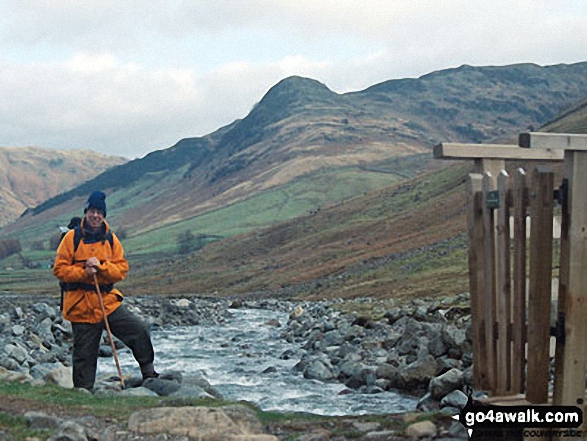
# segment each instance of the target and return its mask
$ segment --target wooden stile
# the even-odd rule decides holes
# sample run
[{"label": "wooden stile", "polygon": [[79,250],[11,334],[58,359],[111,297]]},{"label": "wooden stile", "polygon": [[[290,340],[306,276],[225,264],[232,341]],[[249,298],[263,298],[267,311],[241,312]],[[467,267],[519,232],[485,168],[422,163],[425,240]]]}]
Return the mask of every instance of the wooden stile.
[{"label": "wooden stile", "polygon": [[[474,387],[486,390],[500,403],[507,396],[523,396],[526,403],[575,405],[584,404],[587,367],[587,190],[587,135],[528,133],[520,136],[520,145],[531,150],[502,145],[440,144],[434,150],[435,157],[445,159],[474,159],[476,173],[469,176],[467,229],[469,242],[469,265],[474,363]],[[561,248],[557,311],[554,383],[552,401],[549,396],[550,368],[554,201],[555,196],[562,205],[560,232]],[[518,168],[511,179],[505,172],[505,160],[536,161],[559,161],[564,157],[563,185],[554,192],[554,172],[537,166],[528,178],[524,170]]]}]

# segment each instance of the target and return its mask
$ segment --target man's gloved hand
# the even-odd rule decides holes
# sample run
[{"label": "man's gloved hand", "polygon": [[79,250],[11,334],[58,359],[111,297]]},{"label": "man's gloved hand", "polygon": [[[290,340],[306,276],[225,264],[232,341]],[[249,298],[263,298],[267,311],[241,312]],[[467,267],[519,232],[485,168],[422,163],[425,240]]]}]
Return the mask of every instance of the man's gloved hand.
[{"label": "man's gloved hand", "polygon": [[100,264],[99,260],[95,257],[90,257],[92,258],[87,259],[85,266],[86,273],[91,276],[95,275],[98,271],[98,268]]}]

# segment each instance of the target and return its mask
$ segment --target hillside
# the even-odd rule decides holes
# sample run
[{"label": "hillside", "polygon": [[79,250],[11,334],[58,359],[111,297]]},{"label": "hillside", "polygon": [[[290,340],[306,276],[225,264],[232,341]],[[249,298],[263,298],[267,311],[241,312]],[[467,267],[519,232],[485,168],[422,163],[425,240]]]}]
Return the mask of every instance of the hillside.
[{"label": "hillside", "polygon": [[[163,264],[138,266],[136,279],[126,282],[129,292],[156,292],[287,296],[297,296],[307,298],[337,297],[348,298],[367,296],[374,298],[390,298],[450,295],[468,290],[465,183],[473,163],[460,162],[344,202],[319,212],[212,244],[187,258],[169,260]],[[587,133],[587,115],[585,104],[581,103],[546,123],[540,130],[550,132]],[[562,164],[547,164],[560,174]],[[507,167],[530,166],[514,162]]]},{"label": "hillside", "polygon": [[104,155],[89,151],[82,151],[78,150],[64,151],[27,147],[0,147],[0,226],[4,225],[17,219],[26,209],[34,207],[48,199],[70,190],[85,181],[94,177],[109,168],[127,162],[125,158]]},{"label": "hillside", "polygon": [[570,133],[583,134],[587,133],[587,101],[582,101],[565,112],[548,122],[543,128],[543,131],[561,133]]},{"label": "hillside", "polygon": [[[245,118],[204,137],[180,140],[175,146],[113,168],[90,181],[44,203],[0,231],[0,238],[17,233],[26,249],[38,237],[51,237],[56,225],[66,223],[71,215],[80,213],[88,193],[98,187],[108,192],[108,219],[115,230],[124,232],[125,249],[133,267],[133,277],[124,283],[126,292],[233,294],[267,292],[307,296],[377,296],[453,292],[467,289],[462,188],[469,165],[450,166],[432,159],[431,148],[436,141],[489,141],[495,138],[514,138],[530,125],[543,125],[587,95],[587,63],[544,67],[533,65],[476,68],[468,66],[426,75],[418,79],[394,80],[357,92],[339,95],[317,81],[294,76],[275,85]],[[41,273],[32,274],[10,272],[11,283],[5,289],[35,290],[55,283]],[[50,250],[27,254],[26,258],[45,263],[52,255]],[[2,267],[24,265],[19,260],[3,260]]]},{"label": "hillside", "polygon": [[[587,63],[543,67],[529,64],[498,67],[462,67],[433,73],[414,79],[390,80],[359,92],[336,94],[325,85],[307,78],[290,77],[273,86],[246,117],[205,137],[183,139],[171,148],[158,151],[106,172],[95,179],[39,206],[32,213],[38,217],[25,217],[7,231],[32,227],[38,219],[50,220],[57,213],[70,213],[93,188],[105,189],[114,203],[112,218],[129,232],[129,236],[139,235],[236,204],[318,174],[338,188],[338,171],[345,167],[355,178],[366,177],[375,181],[366,187],[370,190],[422,173],[429,165],[429,151],[435,143],[443,141],[479,142],[500,137],[512,136],[532,125],[539,126],[587,95]],[[337,201],[337,197],[314,200],[305,191],[290,202],[305,201],[289,214],[293,217]],[[63,202],[70,203],[53,212],[49,210]],[[363,193],[366,189],[360,188],[354,195]]]},{"label": "hillside", "polygon": [[213,243],[200,251],[186,257],[165,260],[154,265],[145,264],[135,267],[135,276],[124,284],[128,293],[157,293],[244,294],[296,296],[312,298],[369,296],[374,298],[448,294],[467,290],[466,254],[464,181],[470,165],[461,163],[344,202],[333,207],[267,228]]}]

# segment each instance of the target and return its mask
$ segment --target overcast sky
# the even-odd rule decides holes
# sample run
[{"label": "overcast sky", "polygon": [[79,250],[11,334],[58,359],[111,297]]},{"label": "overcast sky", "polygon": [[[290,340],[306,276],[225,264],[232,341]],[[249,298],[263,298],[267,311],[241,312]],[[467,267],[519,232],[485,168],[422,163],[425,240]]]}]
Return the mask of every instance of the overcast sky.
[{"label": "overcast sky", "polygon": [[435,70],[466,65],[500,65],[529,62],[545,65],[587,61],[587,5],[581,0],[143,0],[1,0],[0,5],[0,146],[36,146],[61,149],[87,149],[134,158],[172,145],[182,138],[205,135],[247,114],[273,84],[293,74],[317,79],[337,93],[359,90],[389,79],[417,77]]}]

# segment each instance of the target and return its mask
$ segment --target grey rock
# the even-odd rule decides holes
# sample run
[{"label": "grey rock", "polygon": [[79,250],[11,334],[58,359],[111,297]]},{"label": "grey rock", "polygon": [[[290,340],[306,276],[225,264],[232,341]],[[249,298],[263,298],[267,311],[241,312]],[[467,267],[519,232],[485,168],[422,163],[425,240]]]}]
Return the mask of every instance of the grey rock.
[{"label": "grey rock", "polygon": [[436,375],[436,364],[434,358],[430,355],[426,355],[426,356],[419,358],[415,361],[404,368],[400,370],[398,382],[401,388],[410,389],[420,389],[426,387],[429,383],[430,379]]},{"label": "grey rock", "polygon": [[74,387],[72,377],[72,368],[64,366],[60,363],[55,363],[54,368],[47,373],[43,378],[47,383],[54,384],[61,387],[71,389]]},{"label": "grey rock", "polygon": [[419,401],[416,407],[417,409],[423,412],[432,412],[437,410],[440,408],[440,404],[438,400],[434,399],[428,391]]},{"label": "grey rock", "polygon": [[87,437],[85,432],[85,428],[79,424],[70,420],[68,420],[63,422],[59,425],[57,433],[49,438],[48,441],[87,441]]},{"label": "grey rock", "polygon": [[150,397],[159,396],[156,392],[152,391],[148,388],[139,386],[140,387],[135,387],[127,389],[121,391],[121,395],[130,396],[146,397]]},{"label": "grey rock", "polygon": [[41,379],[45,377],[49,372],[55,368],[55,365],[52,363],[40,363],[35,365],[29,370],[29,371],[32,377],[36,379]]},{"label": "grey rock", "polygon": [[12,335],[15,336],[22,336],[25,332],[26,328],[23,326],[19,324],[12,326]]},{"label": "grey rock", "polygon": [[469,436],[466,429],[464,425],[457,421],[453,421],[455,422],[452,422],[448,430],[449,434],[453,437],[457,439],[469,440]]},{"label": "grey rock", "polygon": [[333,380],[336,376],[333,371],[331,367],[326,365],[324,361],[320,360],[314,360],[307,366],[303,373],[304,378],[318,380],[323,382],[327,382]]},{"label": "grey rock", "polygon": [[447,372],[430,380],[428,389],[431,395],[435,399],[440,400],[441,398],[455,390],[459,389],[463,384],[463,372],[457,369],[452,369]]},{"label": "grey rock", "polygon": [[430,341],[428,347],[429,353],[435,357],[440,357],[448,352],[448,347],[445,342],[442,336],[437,334]]},{"label": "grey rock", "polygon": [[438,430],[435,424],[430,421],[422,421],[417,423],[411,424],[405,431],[406,435],[410,437],[417,438],[434,437],[437,433]]},{"label": "grey rock", "polygon": [[357,389],[363,386],[372,386],[375,384],[376,376],[376,368],[359,363],[355,369],[352,376],[345,382],[345,385],[350,388]]},{"label": "grey rock", "polygon": [[213,397],[221,399],[223,398],[221,393],[204,378],[197,376],[187,376],[189,377],[184,377],[182,381],[182,385],[188,386],[193,385],[198,387],[202,389]]},{"label": "grey rock", "polygon": [[7,356],[13,359],[21,365],[28,359],[28,351],[23,347],[17,344],[9,344],[5,346],[5,351]]},{"label": "grey rock", "polygon": [[361,439],[365,441],[399,441],[405,439],[405,438],[397,436],[397,432],[390,430],[386,430],[382,431],[378,431],[370,432],[364,435]]},{"label": "grey rock", "polygon": [[443,398],[440,403],[442,407],[447,407],[447,406],[456,408],[461,409],[467,404],[468,398],[466,394],[459,390],[455,390]]},{"label": "grey rock", "polygon": [[179,390],[181,386],[177,381],[157,378],[149,378],[143,382],[143,387],[144,387],[156,393],[160,396],[167,396]]},{"label": "grey rock", "polygon": [[330,441],[331,439],[330,434],[328,433],[322,432],[318,432],[316,433],[311,433],[300,436],[296,438],[295,437],[295,441]]},{"label": "grey rock", "polygon": [[376,377],[386,379],[392,381],[396,381],[399,374],[399,370],[398,367],[388,363],[383,363],[378,365],[376,369]]},{"label": "grey rock", "polygon": [[56,428],[61,424],[62,420],[54,416],[41,412],[31,411],[24,414],[24,417],[29,427],[37,429],[51,429]]},{"label": "grey rock", "polygon": [[13,319],[17,320],[21,320],[25,318],[25,315],[21,307],[20,306],[16,306],[12,308],[12,313],[11,315]]},{"label": "grey rock", "polygon": [[20,369],[20,364],[16,362],[13,358],[6,357],[2,357],[1,359],[0,357],[0,367],[2,367],[8,370],[12,371],[16,371]]},{"label": "grey rock", "polygon": [[216,398],[210,394],[203,389],[195,385],[181,385],[179,389],[169,394],[168,396],[178,398]]}]

